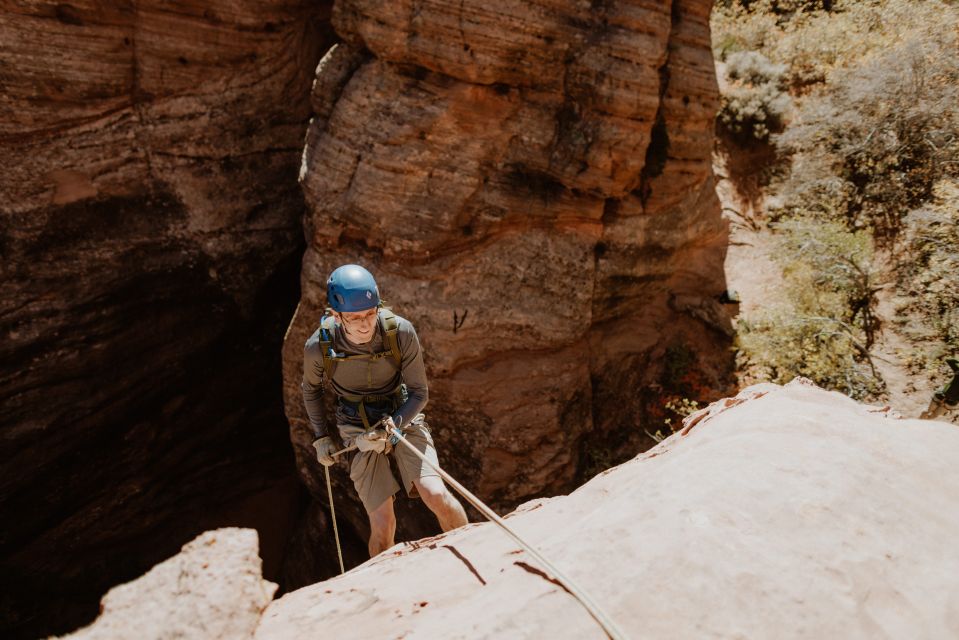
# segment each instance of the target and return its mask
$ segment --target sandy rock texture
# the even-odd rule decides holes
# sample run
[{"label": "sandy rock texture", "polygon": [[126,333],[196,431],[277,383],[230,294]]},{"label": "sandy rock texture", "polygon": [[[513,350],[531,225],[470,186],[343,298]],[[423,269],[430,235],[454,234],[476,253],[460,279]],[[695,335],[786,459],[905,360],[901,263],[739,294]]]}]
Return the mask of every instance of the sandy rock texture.
[{"label": "sandy rock texture", "polygon": [[[395,311],[413,321],[424,345],[432,389],[428,414],[444,465],[491,503],[506,510],[532,496],[566,491],[613,458],[621,460],[652,443],[636,425],[641,416],[662,406],[664,395],[699,397],[724,386],[730,323],[718,299],[724,289],[723,260],[727,232],[714,191],[710,154],[718,97],[708,31],[709,0],[598,2],[471,0],[465,2],[342,0],[334,5],[333,24],[342,40],[319,64],[313,98],[315,117],[308,133],[300,179],[309,207],[300,307],[284,346],[284,387],[300,471],[316,496],[324,495],[299,392],[303,345],[324,311],[326,275],[341,262],[359,262],[372,270]],[[355,503],[344,510],[361,530],[365,517]],[[345,474],[336,474],[341,496],[353,494]],[[407,529],[420,535],[433,528],[429,526]]]},{"label": "sandy rock texture", "polygon": [[112,589],[102,598],[100,615],[93,624],[65,637],[74,640],[89,640],[131,638],[142,640],[189,639],[206,640],[251,638],[262,613],[272,598],[278,585],[262,579],[256,531],[249,529],[225,528],[206,532],[184,546],[179,554],[157,565],[140,578]]},{"label": "sandy rock texture", "polygon": [[[64,3],[26,0],[5,4],[0,19],[0,441],[3,472],[0,482],[0,635],[32,637],[71,628],[95,615],[97,599],[111,584],[134,577],[205,528],[249,518],[241,501],[291,479],[292,464],[280,397],[278,348],[298,296],[296,282],[302,250],[303,197],[296,181],[304,132],[311,112],[309,93],[314,70],[324,48],[330,3],[295,0],[218,0],[203,2],[69,0]],[[279,509],[269,515],[278,531],[289,527]],[[264,540],[264,548],[282,551],[282,534]]]},{"label": "sandy rock texture", "polygon": [[[959,564],[955,533],[959,528],[959,429],[941,422],[899,419],[888,409],[860,405],[844,396],[799,381],[783,387],[767,384],[751,387],[688,418],[684,429],[635,459],[601,474],[566,497],[534,501],[518,509],[506,521],[592,594],[630,638],[953,638],[959,636],[959,594],[954,587]],[[267,607],[254,637],[264,640],[323,636],[427,638],[604,638],[604,634],[570,595],[538,573],[532,560],[493,524],[473,524],[451,533],[397,546],[340,577],[283,595]]]}]

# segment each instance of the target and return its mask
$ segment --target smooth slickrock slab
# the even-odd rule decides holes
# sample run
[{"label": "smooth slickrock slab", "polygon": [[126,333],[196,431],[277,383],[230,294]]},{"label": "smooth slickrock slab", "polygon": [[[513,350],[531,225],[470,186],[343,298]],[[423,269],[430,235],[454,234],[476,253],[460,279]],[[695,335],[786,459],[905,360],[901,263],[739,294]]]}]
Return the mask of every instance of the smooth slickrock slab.
[{"label": "smooth slickrock slab", "polygon": [[[530,503],[506,520],[517,532],[540,549],[593,595],[630,638],[952,638],[959,635],[959,553],[954,540],[959,527],[959,428],[939,422],[897,419],[890,411],[863,405],[798,380],[786,386],[760,384],[688,418],[685,429],[633,460],[601,474],[568,496]],[[448,534],[397,546],[344,575],[288,594],[269,605],[255,634],[261,640],[323,636],[422,638],[604,638],[602,631],[567,593],[526,566],[536,564],[493,524],[473,524]]]}]

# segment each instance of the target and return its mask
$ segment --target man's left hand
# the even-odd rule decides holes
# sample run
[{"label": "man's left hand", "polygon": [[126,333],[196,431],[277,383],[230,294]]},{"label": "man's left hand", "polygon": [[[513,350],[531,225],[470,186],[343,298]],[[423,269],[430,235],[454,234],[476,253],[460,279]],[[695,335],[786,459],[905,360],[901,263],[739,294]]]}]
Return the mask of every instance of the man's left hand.
[{"label": "man's left hand", "polygon": [[391,416],[384,416],[382,420],[383,429],[386,431],[387,437],[392,436],[392,430],[396,428],[396,426]]},{"label": "man's left hand", "polygon": [[391,416],[385,416],[382,421],[384,425],[388,441],[391,446],[397,446],[400,437],[394,433],[400,431],[399,427],[395,423]]}]

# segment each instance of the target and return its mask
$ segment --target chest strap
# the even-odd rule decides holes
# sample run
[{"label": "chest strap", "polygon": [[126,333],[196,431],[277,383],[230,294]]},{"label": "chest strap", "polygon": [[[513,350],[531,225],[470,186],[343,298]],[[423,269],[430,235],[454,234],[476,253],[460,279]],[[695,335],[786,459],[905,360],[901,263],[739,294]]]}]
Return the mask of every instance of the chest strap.
[{"label": "chest strap", "polygon": [[347,360],[365,360],[372,362],[385,357],[391,357],[398,371],[402,369],[402,356],[398,342],[398,324],[395,314],[388,308],[380,307],[378,311],[378,319],[383,335],[383,344],[389,350],[377,353],[352,355],[348,356],[336,354],[333,345],[335,330],[335,318],[332,314],[330,309],[327,309],[320,323],[320,349],[323,359],[323,367],[327,380],[332,380],[338,361]]}]

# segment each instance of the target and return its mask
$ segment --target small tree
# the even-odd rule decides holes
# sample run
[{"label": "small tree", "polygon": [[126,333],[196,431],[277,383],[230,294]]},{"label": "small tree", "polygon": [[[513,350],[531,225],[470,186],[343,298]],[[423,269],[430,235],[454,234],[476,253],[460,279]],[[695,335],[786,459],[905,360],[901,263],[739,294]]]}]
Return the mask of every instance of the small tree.
[{"label": "small tree", "polygon": [[869,349],[873,342],[878,325],[874,313],[876,288],[871,267],[872,257],[871,239],[866,232],[849,232],[841,222],[808,217],[781,222],[775,227],[781,238],[778,256],[786,284],[788,304],[773,308],[754,317],[740,319],[738,342],[741,364],[751,367],[758,377],[784,383],[797,376],[808,377],[824,387],[838,389],[856,398],[868,397],[881,391],[882,383],[869,358]]}]

